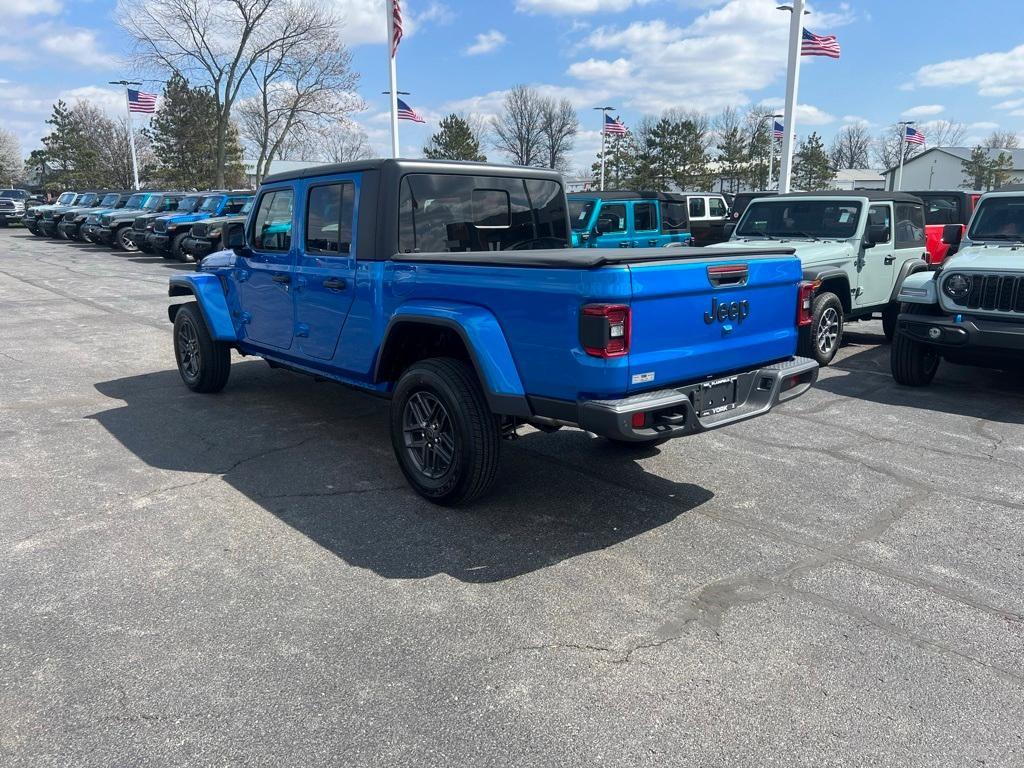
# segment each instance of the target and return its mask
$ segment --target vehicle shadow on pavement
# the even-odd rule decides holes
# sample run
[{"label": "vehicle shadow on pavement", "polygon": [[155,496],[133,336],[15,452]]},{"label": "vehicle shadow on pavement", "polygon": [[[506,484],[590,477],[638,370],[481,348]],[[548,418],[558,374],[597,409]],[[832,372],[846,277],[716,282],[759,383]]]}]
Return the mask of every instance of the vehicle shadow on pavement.
[{"label": "vehicle shadow on pavement", "polygon": [[[255,362],[235,362],[227,389],[220,395],[196,395],[186,390],[175,369],[103,382],[95,386],[101,394],[125,403],[90,416],[149,467],[219,478],[321,546],[355,566],[370,569],[384,578],[413,579],[444,573],[465,582],[484,583],[514,578],[589,552],[601,550],[662,526],[713,498],[703,487],[670,481],[645,472],[634,460],[657,450],[622,453],[578,430],[553,436],[533,432],[503,446],[502,466],[494,490],[466,509],[442,509],[419,498],[408,487],[396,463],[388,434],[386,401]],[[191,494],[181,505],[195,505],[194,495],[216,491],[199,477],[168,477],[160,489],[146,491],[147,498]],[[545,454],[532,449],[548,439],[559,439],[556,449]]]},{"label": "vehicle shadow on pavement", "polygon": [[864,349],[844,357],[825,370],[840,374],[820,376],[815,389],[846,397],[889,405],[914,408],[965,416],[1010,424],[1024,424],[1024,372],[1003,372],[984,368],[956,365],[943,360],[931,386],[919,388],[898,385],[892,378],[890,368],[890,346],[884,345]]}]

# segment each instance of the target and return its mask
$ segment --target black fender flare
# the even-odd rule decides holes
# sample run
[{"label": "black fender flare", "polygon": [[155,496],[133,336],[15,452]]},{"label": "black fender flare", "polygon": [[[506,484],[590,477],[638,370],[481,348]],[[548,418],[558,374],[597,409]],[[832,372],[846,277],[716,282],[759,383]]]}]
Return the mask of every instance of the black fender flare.
[{"label": "black fender flare", "polygon": [[901,266],[890,296],[890,302],[895,302],[903,282],[907,276],[930,269],[928,263],[920,257],[912,257],[905,260]]},{"label": "black fender flare", "polygon": [[803,280],[811,282],[818,282],[823,283],[835,280],[840,280],[847,285],[845,292],[837,294],[846,312],[850,312],[852,308],[852,301],[851,288],[849,276],[844,270],[833,267],[820,269],[809,268],[803,270]]}]

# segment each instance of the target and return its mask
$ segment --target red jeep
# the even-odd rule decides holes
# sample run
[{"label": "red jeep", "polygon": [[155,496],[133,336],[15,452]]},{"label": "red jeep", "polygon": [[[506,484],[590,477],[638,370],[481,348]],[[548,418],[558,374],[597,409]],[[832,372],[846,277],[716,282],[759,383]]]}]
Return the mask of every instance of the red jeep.
[{"label": "red jeep", "polygon": [[949,254],[950,246],[942,242],[942,238],[944,227],[952,224],[959,225],[963,233],[981,194],[975,191],[940,191],[929,190],[908,192],[922,199],[925,203],[926,243],[929,265],[940,266]]}]

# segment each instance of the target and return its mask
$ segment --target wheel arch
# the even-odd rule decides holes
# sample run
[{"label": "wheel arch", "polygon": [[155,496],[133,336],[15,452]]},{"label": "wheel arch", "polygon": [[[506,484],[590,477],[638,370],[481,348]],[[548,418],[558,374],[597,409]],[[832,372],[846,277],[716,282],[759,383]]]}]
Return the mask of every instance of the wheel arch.
[{"label": "wheel arch", "polygon": [[822,290],[827,290],[837,295],[843,308],[844,314],[849,315],[852,311],[851,285],[848,274],[840,269],[829,269],[821,270],[805,269],[803,273],[804,280],[821,284],[816,290],[815,295],[820,294]]},{"label": "wheel arch", "polygon": [[[172,298],[186,296],[194,297],[209,330],[215,340],[225,342],[237,342],[238,338],[220,279],[216,275],[200,274],[192,275],[175,275],[170,278],[168,296]],[[182,304],[172,304],[168,306],[168,319],[173,323]]]},{"label": "wheel arch", "polygon": [[900,268],[897,278],[894,284],[890,298],[890,302],[900,301],[899,297],[902,285],[908,276],[922,272],[932,272],[928,264],[917,256],[904,261]]}]

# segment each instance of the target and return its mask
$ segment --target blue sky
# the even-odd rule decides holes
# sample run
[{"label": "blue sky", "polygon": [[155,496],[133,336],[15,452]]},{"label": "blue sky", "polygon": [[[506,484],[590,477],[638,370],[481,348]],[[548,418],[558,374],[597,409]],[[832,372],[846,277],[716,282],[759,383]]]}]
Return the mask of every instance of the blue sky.
[{"label": "blue sky", "polygon": [[[409,32],[399,51],[399,88],[413,92],[408,101],[429,120],[427,127],[402,122],[402,154],[417,156],[439,118],[451,110],[485,116],[495,113],[506,89],[521,82],[535,85],[546,93],[572,99],[585,123],[575,150],[576,165],[588,164],[600,141],[598,116],[589,106],[615,104],[627,125],[672,106],[710,111],[759,103],[781,104],[784,91],[787,12],[775,11],[776,0],[404,0]],[[967,123],[968,143],[976,142],[996,128],[1024,134],[1024,4],[1016,0],[934,0],[929,4],[874,0],[838,2],[813,2],[805,26],[818,33],[837,33],[844,53],[839,61],[803,58],[798,133],[817,131],[828,139],[848,121],[866,121],[874,131],[898,119],[932,120],[949,119]],[[106,81],[136,74],[122,61],[128,52],[114,20],[116,0],[0,0],[6,33],[0,38],[0,126],[16,131],[26,152],[38,145],[51,104],[57,98],[91,98],[115,113],[123,109],[123,96]],[[368,110],[356,117],[379,152],[387,150],[386,69],[383,0],[324,0],[334,4],[348,20],[339,34],[351,46]]]}]

